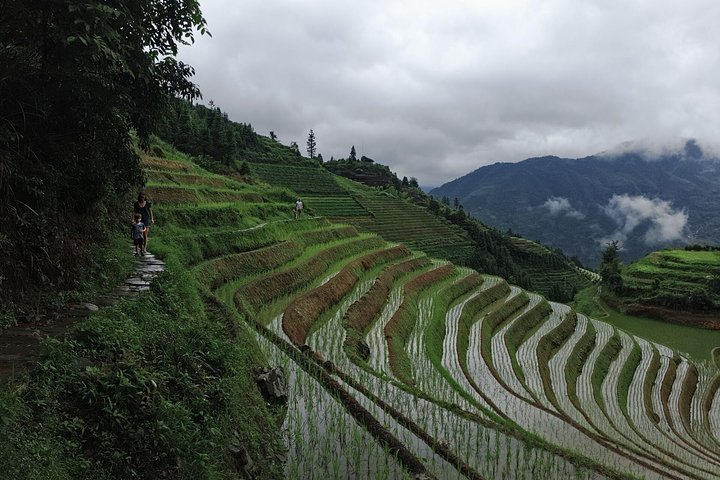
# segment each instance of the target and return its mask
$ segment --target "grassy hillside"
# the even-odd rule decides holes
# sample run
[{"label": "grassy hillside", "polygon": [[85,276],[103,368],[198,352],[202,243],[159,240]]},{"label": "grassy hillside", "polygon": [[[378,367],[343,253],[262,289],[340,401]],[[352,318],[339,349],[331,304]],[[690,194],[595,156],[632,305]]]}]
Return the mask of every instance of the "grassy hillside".
[{"label": "grassy hillside", "polygon": [[[144,157],[143,162],[154,204],[156,223],[147,248],[165,261],[166,267],[149,291],[106,308],[84,320],[56,340],[45,340],[38,366],[27,373],[2,379],[0,386],[0,437],[0,464],[3,478],[23,479],[176,478],[281,478],[284,453],[278,423],[282,410],[267,404],[254,380],[267,363],[252,333],[239,314],[215,299],[202,281],[191,273],[194,266],[228,253],[252,250],[293,235],[299,230],[318,227],[313,221],[289,224],[284,206],[292,197],[284,190],[252,186],[209,173],[189,161],[185,156],[168,151],[168,158]],[[114,255],[132,258],[128,244]]]},{"label": "grassy hillside", "polygon": [[624,268],[622,275],[625,288],[620,300],[626,305],[629,311],[638,314],[672,320],[672,321],[711,328],[720,328],[720,250],[709,247],[703,250],[689,247],[684,249],[665,250],[654,252]]}]

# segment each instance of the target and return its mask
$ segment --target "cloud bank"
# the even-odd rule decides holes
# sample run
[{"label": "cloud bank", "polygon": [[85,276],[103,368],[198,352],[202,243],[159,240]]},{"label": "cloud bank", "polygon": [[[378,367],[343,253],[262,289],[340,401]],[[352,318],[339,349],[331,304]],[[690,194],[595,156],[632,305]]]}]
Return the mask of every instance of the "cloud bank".
[{"label": "cloud bank", "polygon": [[652,199],[641,195],[635,196],[625,194],[613,196],[602,210],[619,226],[615,232],[598,241],[602,244],[612,241],[624,242],[636,230],[646,227],[647,229],[642,240],[648,245],[654,245],[684,238],[685,229],[687,225],[688,215],[685,210],[674,209],[670,202],[656,198]]},{"label": "cloud bank", "polygon": [[579,219],[584,219],[585,215],[572,207],[568,199],[564,197],[553,197],[548,198],[544,204],[541,207],[547,208],[549,212],[552,216],[557,216],[563,214],[568,217]]},{"label": "cloud bank", "polygon": [[180,59],[196,68],[196,80],[207,101],[212,100],[234,120],[249,123],[262,135],[275,130],[281,142],[304,144],[311,127],[316,134],[318,151],[326,158],[347,156],[352,144],[358,153],[390,165],[400,176],[417,177],[422,185],[437,185],[487,164],[549,154],[570,157],[591,155],[633,138],[715,138],[720,120],[720,54],[719,3],[715,0],[630,0],[585,1],[567,0],[460,0],[450,3],[425,0],[402,0],[338,2],[329,0],[292,1],[288,0],[206,0],[201,5],[213,37],[198,37],[194,45],[180,49]]}]

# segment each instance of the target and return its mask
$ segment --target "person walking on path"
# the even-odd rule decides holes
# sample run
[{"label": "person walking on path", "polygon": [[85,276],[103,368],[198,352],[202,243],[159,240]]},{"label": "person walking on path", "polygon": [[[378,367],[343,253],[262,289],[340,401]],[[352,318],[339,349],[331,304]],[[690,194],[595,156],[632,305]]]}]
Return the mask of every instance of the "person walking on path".
[{"label": "person walking on path", "polygon": [[304,205],[299,197],[295,203],[295,207],[293,211],[295,220],[296,219],[298,219],[302,211]]},{"label": "person walking on path", "polygon": [[147,196],[144,192],[140,192],[137,200],[134,204],[134,214],[141,214],[141,222],[144,224],[145,228],[143,232],[143,252],[146,252],[150,228],[155,222],[151,202],[147,200]]},{"label": "person walking on path", "polygon": [[135,249],[135,256],[145,256],[145,251],[144,245],[145,241],[144,238],[144,234],[146,227],[142,221],[142,217],[140,213],[134,213],[134,222],[131,227],[131,236]]}]

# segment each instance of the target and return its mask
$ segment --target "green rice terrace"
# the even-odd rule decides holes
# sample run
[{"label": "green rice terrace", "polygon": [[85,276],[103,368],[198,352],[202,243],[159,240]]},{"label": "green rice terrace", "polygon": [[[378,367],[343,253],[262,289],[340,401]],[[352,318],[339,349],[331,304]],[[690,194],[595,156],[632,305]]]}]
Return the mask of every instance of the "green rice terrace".
[{"label": "green rice terrace", "polygon": [[[270,365],[282,367],[288,380],[288,403],[281,422],[287,453],[284,476],[291,479],[365,478],[510,479],[629,478],[713,479],[720,475],[720,370],[710,362],[699,363],[665,346],[615,328],[494,277],[433,258],[435,253],[452,247],[460,258],[471,244],[462,231],[431,216],[409,215],[407,204],[371,189],[337,180],[319,168],[251,165],[254,172],[276,188],[246,184],[204,171],[188,161],[145,158],[145,167],[160,224],[155,237],[159,257],[169,245],[182,252],[185,264],[211,295],[234,311],[251,327]],[[309,216],[291,221],[290,209],[297,194],[306,201]]]},{"label": "green rice terrace", "polygon": [[393,241],[402,241],[413,249],[420,250],[430,255],[441,256],[453,261],[462,261],[468,258],[472,251],[472,242],[460,228],[443,221],[422,208],[358,183],[335,176],[319,166],[315,167],[277,164],[260,164],[253,163],[250,168],[252,172],[271,185],[281,185],[297,192],[303,200],[306,207],[313,213],[324,216],[333,221],[350,223],[364,230],[382,235],[385,239]]},{"label": "green rice terrace", "polygon": [[720,250],[709,248],[705,250],[696,249],[704,247],[690,247],[686,249],[665,250],[654,252],[626,267],[622,273],[626,292],[621,299],[627,306],[628,311],[680,323],[715,329],[720,329]]}]

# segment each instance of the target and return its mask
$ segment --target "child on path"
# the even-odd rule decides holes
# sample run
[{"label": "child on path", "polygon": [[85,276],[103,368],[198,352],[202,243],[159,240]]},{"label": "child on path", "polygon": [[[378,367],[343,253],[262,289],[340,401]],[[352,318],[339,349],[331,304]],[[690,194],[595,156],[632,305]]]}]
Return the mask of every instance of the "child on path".
[{"label": "child on path", "polygon": [[145,256],[145,247],[144,243],[145,239],[145,233],[146,227],[142,220],[142,216],[139,212],[134,215],[134,222],[131,227],[131,237],[132,237],[135,249],[135,256]]},{"label": "child on path", "polygon": [[143,235],[144,240],[143,247],[144,252],[146,249],[151,225],[155,224],[154,215],[152,209],[152,203],[148,201],[147,196],[144,192],[140,192],[138,196],[137,200],[134,204],[134,214],[141,214],[141,220],[145,227]]},{"label": "child on path", "polygon": [[296,219],[298,219],[304,206],[302,201],[298,198],[296,202],[295,203],[295,207],[293,211],[295,220]]}]

